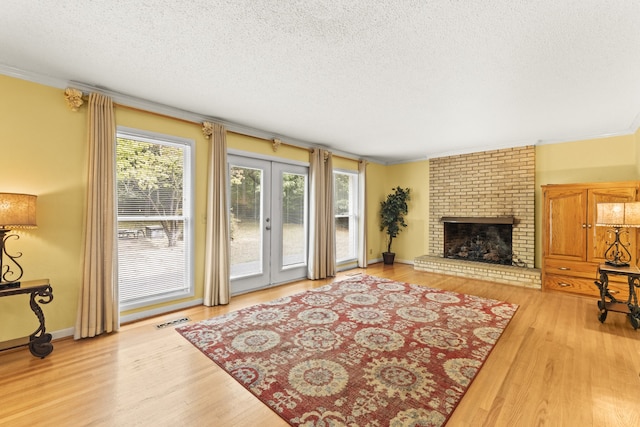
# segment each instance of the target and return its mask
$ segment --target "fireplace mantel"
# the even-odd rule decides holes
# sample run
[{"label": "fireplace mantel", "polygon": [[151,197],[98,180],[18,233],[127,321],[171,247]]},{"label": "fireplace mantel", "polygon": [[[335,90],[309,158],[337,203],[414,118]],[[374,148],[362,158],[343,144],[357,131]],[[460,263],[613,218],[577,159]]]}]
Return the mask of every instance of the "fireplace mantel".
[{"label": "fireplace mantel", "polygon": [[514,217],[511,216],[507,217],[442,217],[440,222],[447,223],[460,223],[483,224],[515,224]]}]

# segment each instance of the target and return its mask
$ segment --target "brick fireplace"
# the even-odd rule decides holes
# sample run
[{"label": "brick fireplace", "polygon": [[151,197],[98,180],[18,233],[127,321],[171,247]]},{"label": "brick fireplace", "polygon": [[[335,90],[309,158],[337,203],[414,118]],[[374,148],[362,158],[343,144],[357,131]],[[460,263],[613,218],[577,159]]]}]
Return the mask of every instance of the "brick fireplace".
[{"label": "brick fireplace", "polygon": [[[429,183],[430,210],[429,215],[429,253],[415,259],[415,268],[419,270],[476,278],[537,288],[541,287],[540,270],[534,268],[535,246],[535,204],[534,200],[535,186],[535,147],[527,146],[431,159]],[[483,222],[502,222],[507,217],[511,223],[511,238],[512,262],[498,263],[471,261],[462,256],[445,256],[445,226],[448,218],[463,218],[467,223],[481,217]],[[465,248],[457,253],[465,255]]]}]

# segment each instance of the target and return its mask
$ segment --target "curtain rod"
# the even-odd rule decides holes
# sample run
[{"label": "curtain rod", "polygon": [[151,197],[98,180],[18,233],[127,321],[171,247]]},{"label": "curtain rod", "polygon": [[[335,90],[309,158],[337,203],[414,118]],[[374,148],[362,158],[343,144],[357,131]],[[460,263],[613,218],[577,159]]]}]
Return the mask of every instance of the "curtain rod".
[{"label": "curtain rod", "polygon": [[[247,126],[240,125],[223,120],[209,117],[157,103],[106,90],[96,88],[77,82],[69,82],[70,86],[65,91],[65,97],[70,108],[74,109],[73,99],[78,99],[78,94],[71,91],[80,91],[79,97],[84,101],[88,100],[88,93],[95,92],[103,94],[112,98],[114,106],[151,114],[161,117],[180,121],[185,123],[201,125],[205,122],[214,122],[224,125],[227,131],[272,142],[275,152],[280,145],[286,145],[290,147],[309,150],[318,149],[323,149],[331,151],[333,156],[353,161],[365,160],[369,162],[380,162],[338,151],[333,151],[328,147],[318,144],[311,144],[301,141],[290,142],[282,139],[292,140],[289,138]],[[74,107],[79,108],[81,104]]]},{"label": "curtain rod", "polygon": [[[114,103],[114,106],[139,112],[151,114],[160,117],[175,120],[189,124],[194,124],[202,127],[203,122],[197,122],[192,120],[174,117],[169,115],[146,110],[118,103]],[[275,152],[280,145],[283,145],[312,152],[320,147],[301,147],[297,145],[288,143],[277,138],[270,140],[274,147]],[[332,156],[357,162],[365,159],[358,159],[344,156],[332,152]],[[232,130],[227,130],[230,132],[252,137],[255,136],[240,133]],[[265,138],[257,138],[269,142]]]}]

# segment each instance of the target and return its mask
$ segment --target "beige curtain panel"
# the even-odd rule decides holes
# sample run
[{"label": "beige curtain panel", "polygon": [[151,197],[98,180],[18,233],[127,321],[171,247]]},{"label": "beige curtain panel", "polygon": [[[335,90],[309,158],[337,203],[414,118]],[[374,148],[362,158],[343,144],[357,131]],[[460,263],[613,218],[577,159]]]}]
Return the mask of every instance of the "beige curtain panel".
[{"label": "beige curtain panel", "polygon": [[88,102],[88,174],[83,271],[83,276],[74,335],[75,339],[86,338],[119,330],[119,316],[117,274],[115,191],[115,172],[114,168],[116,131],[112,99],[101,94],[91,93]]},{"label": "beige curtain panel", "polygon": [[205,274],[204,295],[204,305],[211,306],[229,303],[230,295],[230,266],[229,247],[230,243],[229,212],[227,201],[227,154],[226,131],[224,126],[217,124],[205,123],[205,135],[210,133],[210,155],[209,159],[207,209]]},{"label": "beige curtain panel", "polygon": [[313,280],[336,276],[335,252],[335,227],[333,201],[333,179],[332,154],[327,150],[314,149],[310,155],[310,238],[309,245],[308,278]]},{"label": "beige curtain panel", "polygon": [[366,187],[366,171],[367,161],[361,160],[358,165],[358,184],[359,206],[358,210],[359,214],[358,229],[359,240],[358,245],[358,267],[365,268],[368,266],[368,257],[367,253],[368,249],[367,242],[367,221],[366,212],[367,208]]}]

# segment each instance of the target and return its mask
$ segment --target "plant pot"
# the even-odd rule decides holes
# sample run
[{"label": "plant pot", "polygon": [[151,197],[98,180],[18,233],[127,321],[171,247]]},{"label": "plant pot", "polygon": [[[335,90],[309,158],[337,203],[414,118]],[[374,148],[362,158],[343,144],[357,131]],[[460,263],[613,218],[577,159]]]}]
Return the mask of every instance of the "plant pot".
[{"label": "plant pot", "polygon": [[391,265],[394,263],[395,253],[391,252],[384,252],[382,253],[383,257],[383,263],[387,265]]}]

